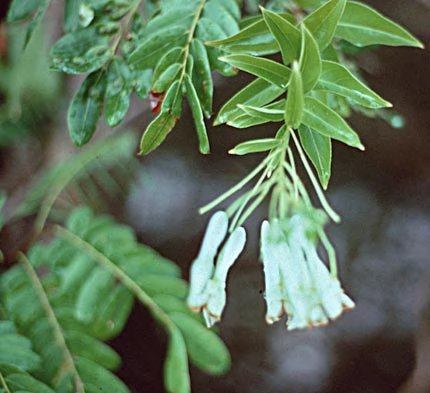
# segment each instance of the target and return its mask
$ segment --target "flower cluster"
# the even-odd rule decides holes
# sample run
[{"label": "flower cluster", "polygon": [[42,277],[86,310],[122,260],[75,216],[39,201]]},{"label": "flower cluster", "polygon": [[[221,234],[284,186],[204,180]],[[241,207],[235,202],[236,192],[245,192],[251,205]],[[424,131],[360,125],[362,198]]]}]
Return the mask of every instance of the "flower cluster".
[{"label": "flower cluster", "polygon": [[266,320],[270,324],[279,320],[284,312],[288,315],[287,330],[300,329],[327,324],[331,320],[336,318],[342,314],[343,310],[354,307],[354,303],[344,292],[334,272],[330,272],[317,253],[317,245],[319,240],[324,237],[323,228],[325,221],[325,214],[321,211],[308,207],[296,208],[287,218],[263,222],[261,230],[261,250],[264,268],[266,293],[265,294],[267,307]]},{"label": "flower cluster", "polygon": [[212,326],[221,319],[221,316],[226,303],[226,281],[228,272],[230,268],[236,260],[244,248],[246,240],[246,233],[243,227],[238,227],[232,232],[219,252],[217,252],[227,236],[228,228],[228,217],[225,212],[219,211],[212,216],[210,220],[198,255],[192,264],[190,278],[190,289],[187,301],[189,307],[194,311],[198,312],[202,311],[208,328]]}]

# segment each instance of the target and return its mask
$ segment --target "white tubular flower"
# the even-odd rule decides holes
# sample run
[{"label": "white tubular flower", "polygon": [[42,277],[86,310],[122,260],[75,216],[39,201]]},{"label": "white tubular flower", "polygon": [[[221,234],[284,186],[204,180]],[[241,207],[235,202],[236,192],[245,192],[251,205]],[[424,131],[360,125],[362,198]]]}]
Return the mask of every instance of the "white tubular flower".
[{"label": "white tubular flower", "polygon": [[318,231],[323,223],[313,221],[304,211],[298,211],[289,219],[281,220],[274,220],[270,223],[264,222],[262,228],[262,255],[265,275],[267,312],[266,319],[269,324],[279,320],[284,311],[288,314],[287,330],[300,329],[327,324],[331,320],[335,319],[342,314],[343,310],[354,307],[354,303],[344,292],[338,279],[332,275],[317,253]]},{"label": "white tubular flower", "polygon": [[228,218],[226,212],[217,212],[211,217],[204,237],[200,251],[191,268],[190,289],[187,301],[189,307],[194,311],[202,311],[208,328],[212,326],[221,319],[222,312],[226,304],[226,282],[229,269],[237,259],[244,248],[246,240],[246,233],[243,227],[236,228],[232,233],[219,253],[215,264],[214,262],[218,249],[226,236],[228,229]]}]

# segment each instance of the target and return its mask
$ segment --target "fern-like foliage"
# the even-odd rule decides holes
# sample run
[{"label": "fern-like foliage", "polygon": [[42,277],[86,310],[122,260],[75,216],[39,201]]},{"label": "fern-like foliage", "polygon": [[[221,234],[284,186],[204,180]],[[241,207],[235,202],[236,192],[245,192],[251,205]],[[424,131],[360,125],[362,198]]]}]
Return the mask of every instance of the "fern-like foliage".
[{"label": "fern-like foliage", "polygon": [[41,357],[33,350],[31,341],[26,337],[18,333],[15,325],[11,320],[0,319],[0,393],[7,393],[29,392],[36,393],[54,393],[54,391],[45,384],[32,377],[29,373],[41,367]]},{"label": "fern-like foliage", "polygon": [[[112,373],[120,364],[120,357],[103,342],[116,336],[124,327],[135,300],[147,307],[156,321],[165,329],[169,337],[169,344],[165,365],[165,385],[168,392],[190,393],[188,358],[196,365],[209,373],[220,374],[229,367],[230,360],[228,351],[216,334],[205,329],[201,320],[188,310],[184,301],[188,290],[186,282],[180,278],[180,272],[176,265],[162,257],[151,249],[138,243],[132,230],[128,227],[117,224],[107,216],[96,216],[87,208],[78,208],[70,216],[65,227],[57,227],[55,238],[48,244],[36,244],[30,251],[27,257],[21,254],[19,264],[2,275],[0,279],[1,298],[6,317],[15,323],[19,332],[30,340],[37,355],[27,357],[29,366],[21,367],[22,371],[30,371],[32,376],[52,387],[55,391],[70,392],[128,392],[127,387]],[[17,366],[14,357],[5,356],[5,371],[10,366]]]},{"label": "fern-like foliage", "polygon": [[60,218],[78,204],[87,204],[95,207],[99,207],[109,200],[119,200],[123,198],[128,186],[137,170],[138,164],[132,154],[136,141],[132,132],[126,132],[98,141],[79,153],[71,155],[41,174],[34,183],[30,186],[22,200],[9,216],[7,220],[22,218],[36,213],[35,227],[37,233],[42,229],[50,213],[54,210]]}]

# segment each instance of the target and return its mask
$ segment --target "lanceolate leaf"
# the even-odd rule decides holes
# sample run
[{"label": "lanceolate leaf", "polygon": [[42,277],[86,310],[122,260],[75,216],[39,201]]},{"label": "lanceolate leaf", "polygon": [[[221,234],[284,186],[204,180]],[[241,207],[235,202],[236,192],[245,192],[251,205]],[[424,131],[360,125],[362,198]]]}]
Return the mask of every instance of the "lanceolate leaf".
[{"label": "lanceolate leaf", "polygon": [[244,155],[252,153],[256,153],[268,151],[280,145],[280,140],[273,138],[266,138],[262,139],[252,140],[245,142],[239,144],[229,151],[230,154],[237,155]]},{"label": "lanceolate leaf", "polygon": [[213,89],[213,84],[208,56],[204,44],[199,40],[194,39],[191,44],[191,51],[194,61],[194,66],[192,76],[192,82],[195,88],[204,113],[208,119],[212,113]]},{"label": "lanceolate leaf", "polygon": [[197,93],[193,85],[191,80],[187,74],[185,77],[185,83],[188,100],[190,105],[194,120],[196,128],[198,138],[199,142],[199,149],[202,154],[208,154],[210,151],[209,141],[203,117],[203,113],[198,98]]},{"label": "lanceolate leaf", "polygon": [[238,108],[242,110],[246,113],[251,116],[257,117],[273,122],[279,122],[283,120],[284,110],[276,108],[264,107],[261,108],[247,105],[238,105]]},{"label": "lanceolate leaf", "polygon": [[277,98],[283,93],[285,92],[285,89],[272,84],[264,79],[258,78],[238,92],[223,105],[218,114],[213,124],[216,125],[228,122],[241,115],[242,111],[237,106],[238,104],[254,106],[263,106]]},{"label": "lanceolate leaf", "polygon": [[67,119],[70,136],[72,140],[77,146],[81,146],[87,143],[93,135],[96,129],[97,123],[101,113],[106,86],[106,74],[104,70],[99,71],[91,74],[86,78],[73,98],[68,111],[68,115]]},{"label": "lanceolate leaf", "polygon": [[328,91],[348,98],[363,106],[371,108],[385,108],[393,106],[374,92],[358,79],[344,66],[338,63],[330,61],[322,61],[322,73],[315,89],[320,90]]},{"label": "lanceolate leaf", "polygon": [[302,44],[300,58],[300,69],[302,77],[303,85],[303,89],[304,93],[306,93],[313,89],[313,88],[317,82],[321,72],[321,57],[318,45],[314,38],[305,25],[302,24],[301,27],[302,40]]},{"label": "lanceolate leaf", "polygon": [[289,86],[286,104],[284,117],[286,126],[291,128],[297,129],[300,125],[302,121],[304,106],[304,102],[303,85],[301,74],[298,63],[294,61],[292,68],[291,80]]},{"label": "lanceolate leaf", "polygon": [[305,24],[317,42],[321,51],[325,49],[332,41],[334,35],[339,21],[344,11],[346,0],[330,0],[324,4],[319,8],[307,16],[304,21]]},{"label": "lanceolate leaf", "polygon": [[230,55],[220,58],[224,61],[239,69],[252,74],[280,87],[285,88],[288,84],[291,71],[288,67],[274,61],[268,59],[255,57],[254,56],[237,54],[239,55]]},{"label": "lanceolate leaf", "polygon": [[364,4],[353,1],[348,1],[346,5],[344,13],[340,21],[336,32],[336,36],[345,40],[359,47],[374,45],[409,46],[423,48],[423,44],[402,27],[384,16],[372,8]]},{"label": "lanceolate leaf", "polygon": [[365,150],[357,134],[351,128],[341,116],[317,99],[310,97],[305,97],[305,108],[303,118],[303,124],[326,136],[340,141],[350,146]]},{"label": "lanceolate leaf", "polygon": [[302,125],[299,129],[299,134],[301,143],[306,153],[309,157],[316,169],[321,183],[324,189],[326,189],[330,180],[331,172],[332,148],[330,138],[307,127]]},{"label": "lanceolate leaf", "polygon": [[150,123],[143,135],[140,144],[140,154],[147,154],[154,150],[162,143],[173,128],[176,123],[177,119],[175,116],[168,112],[162,112]]},{"label": "lanceolate leaf", "polygon": [[300,30],[291,23],[277,14],[267,10],[262,9],[264,19],[269,29],[276,39],[281,51],[283,62],[286,65],[290,64],[293,60],[297,60],[300,54],[301,38]]}]

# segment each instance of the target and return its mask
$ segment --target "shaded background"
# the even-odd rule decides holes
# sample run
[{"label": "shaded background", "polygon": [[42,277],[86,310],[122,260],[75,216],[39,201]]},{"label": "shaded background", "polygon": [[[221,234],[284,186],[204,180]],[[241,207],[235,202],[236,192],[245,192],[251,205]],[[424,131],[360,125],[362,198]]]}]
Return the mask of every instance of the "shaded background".
[{"label": "shaded background", "polygon": [[[298,393],[430,393],[430,122],[430,56],[428,51],[402,48],[381,48],[374,52],[360,55],[358,60],[371,87],[394,104],[396,110],[405,116],[407,123],[404,129],[391,129],[384,121],[353,117],[352,124],[359,131],[367,151],[361,153],[339,144],[335,145],[332,183],[329,189],[329,199],[343,218],[342,224],[328,228],[336,247],[344,286],[357,303],[357,308],[325,328],[288,334],[282,322],[269,328],[264,322],[263,278],[258,253],[258,230],[265,213],[265,207],[258,210],[247,222],[249,240],[246,252],[233,268],[229,281],[229,302],[219,331],[231,350],[234,366],[225,377],[209,377],[192,368],[194,392]],[[236,158],[228,156],[227,150],[246,138],[273,134],[275,130],[266,126],[244,131],[223,127],[209,129],[213,154],[207,157],[199,156],[191,118],[186,114],[163,146],[147,158],[141,160],[143,177],[134,185],[125,205],[111,207],[118,218],[132,225],[138,232],[141,239],[181,265],[187,278],[189,263],[197,252],[207,218],[197,215],[197,209],[237,181],[257,163],[260,157]],[[37,169],[74,150],[65,130],[65,109],[77,80],[71,79],[66,82],[56,111],[59,116],[38,118],[38,134],[0,151],[0,187],[10,191],[19,188]],[[143,309],[136,307],[126,329],[113,343],[125,362],[119,374],[135,392],[162,392],[162,363],[166,338]],[[366,1],[408,28],[428,45],[430,36],[430,1],[371,0]],[[242,74],[231,80],[217,78],[215,109],[250,79]],[[136,100],[130,114],[130,123],[142,131],[152,117],[146,106]],[[52,16],[58,11],[53,6]]]}]

